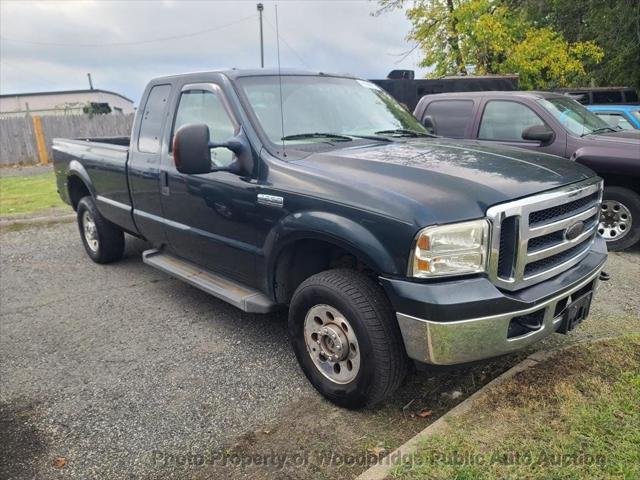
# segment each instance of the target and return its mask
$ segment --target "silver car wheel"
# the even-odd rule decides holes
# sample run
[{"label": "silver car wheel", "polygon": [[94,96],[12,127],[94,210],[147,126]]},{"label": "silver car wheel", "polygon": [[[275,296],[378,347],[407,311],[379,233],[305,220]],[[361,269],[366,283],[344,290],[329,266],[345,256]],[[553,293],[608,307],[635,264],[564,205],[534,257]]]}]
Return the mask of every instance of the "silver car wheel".
[{"label": "silver car wheel", "polygon": [[598,228],[600,235],[608,241],[618,240],[624,237],[631,230],[632,222],[632,216],[630,210],[623,204],[615,200],[604,200],[601,206],[601,210]]},{"label": "silver car wheel", "polygon": [[97,252],[99,247],[97,228],[94,220],[88,211],[84,211],[82,218],[82,224],[84,236],[86,242],[92,252]]},{"label": "silver car wheel", "polygon": [[344,315],[332,306],[322,304],[312,307],[307,313],[304,323],[304,337],[307,351],[317,369],[327,378],[336,384],[347,384],[354,380],[359,372],[361,359],[358,341],[354,331],[351,325]]}]

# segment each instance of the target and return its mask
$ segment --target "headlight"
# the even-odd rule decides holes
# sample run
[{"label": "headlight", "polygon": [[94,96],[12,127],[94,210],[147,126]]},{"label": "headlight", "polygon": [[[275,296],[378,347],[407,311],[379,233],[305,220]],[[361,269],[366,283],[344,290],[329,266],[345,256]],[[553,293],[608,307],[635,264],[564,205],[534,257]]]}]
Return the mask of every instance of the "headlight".
[{"label": "headlight", "polygon": [[489,238],[489,224],[487,220],[484,219],[440,226],[428,227],[420,231],[417,236],[409,273],[414,277],[421,278],[427,278],[450,275],[472,274],[485,271]]}]

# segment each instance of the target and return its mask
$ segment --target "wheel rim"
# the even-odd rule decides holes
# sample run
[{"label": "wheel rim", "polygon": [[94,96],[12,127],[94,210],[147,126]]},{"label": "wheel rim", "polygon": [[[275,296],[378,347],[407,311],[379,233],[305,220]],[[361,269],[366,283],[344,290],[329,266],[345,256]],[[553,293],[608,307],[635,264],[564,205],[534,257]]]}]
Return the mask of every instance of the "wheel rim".
[{"label": "wheel rim", "polygon": [[346,384],[354,380],[360,369],[360,350],[356,335],[351,325],[344,315],[332,306],[322,304],[312,307],[306,315],[304,325],[304,337],[307,350],[316,368],[327,378],[331,381],[338,384]]},{"label": "wheel rim", "polygon": [[91,251],[97,252],[99,245],[97,230],[96,225],[94,220],[88,211],[84,211],[82,218],[82,224],[84,236],[86,242]]},{"label": "wheel rim", "polygon": [[601,211],[598,229],[599,234],[608,241],[617,240],[626,236],[631,229],[632,221],[632,216],[630,210],[623,204],[615,200],[603,200],[601,207]]}]

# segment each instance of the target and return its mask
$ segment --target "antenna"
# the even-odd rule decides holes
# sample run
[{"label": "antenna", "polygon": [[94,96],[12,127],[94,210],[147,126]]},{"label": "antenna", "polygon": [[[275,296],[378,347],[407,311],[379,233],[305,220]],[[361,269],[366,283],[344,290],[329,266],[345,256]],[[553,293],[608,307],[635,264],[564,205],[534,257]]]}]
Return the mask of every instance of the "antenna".
[{"label": "antenna", "polygon": [[282,84],[281,68],[280,55],[279,32],[278,15],[278,11],[277,4],[275,4],[276,35],[277,45],[278,76],[279,82],[279,95],[281,114],[281,121],[282,143],[282,147],[283,157],[286,157],[284,134],[284,114],[283,107]]}]

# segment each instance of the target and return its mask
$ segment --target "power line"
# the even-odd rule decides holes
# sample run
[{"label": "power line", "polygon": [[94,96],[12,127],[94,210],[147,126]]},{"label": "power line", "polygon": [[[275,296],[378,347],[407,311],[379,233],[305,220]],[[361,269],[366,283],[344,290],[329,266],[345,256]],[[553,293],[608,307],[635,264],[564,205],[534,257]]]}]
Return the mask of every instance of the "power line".
[{"label": "power line", "polygon": [[107,47],[128,46],[144,44],[186,38],[196,36],[220,30],[254,18],[254,14],[232,22],[207,29],[195,32],[159,38],[135,41],[106,43],[86,43],[88,44],[76,43],[37,42],[19,39],[14,39],[0,36],[0,40],[37,46],[75,47]]},{"label": "power line", "polygon": [[38,74],[28,70],[15,64],[8,62],[4,59],[0,59],[0,65],[4,65],[4,66],[14,70],[15,71],[19,71],[30,76],[50,85],[55,86],[59,86],[59,84],[52,81],[43,77]]},{"label": "power line", "polygon": [[[283,42],[305,67],[310,70],[313,70],[304,60],[293,48],[286,40],[280,33],[279,37]],[[268,19],[265,16],[265,20],[270,27],[274,30],[275,30],[275,28]]]}]

